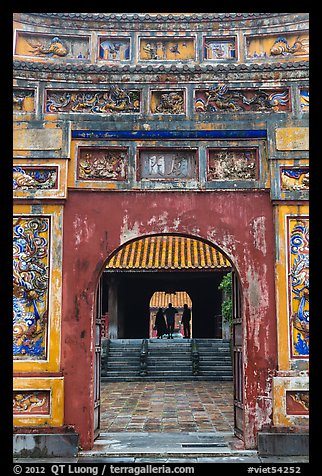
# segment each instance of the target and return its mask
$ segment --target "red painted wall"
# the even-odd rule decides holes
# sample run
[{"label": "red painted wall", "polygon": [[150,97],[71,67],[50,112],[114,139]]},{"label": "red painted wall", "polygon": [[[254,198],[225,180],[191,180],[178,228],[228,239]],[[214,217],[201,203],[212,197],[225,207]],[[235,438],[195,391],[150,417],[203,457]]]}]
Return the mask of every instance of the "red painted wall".
[{"label": "red painted wall", "polygon": [[273,213],[269,193],[263,192],[127,192],[101,192],[69,191],[64,213],[62,360],[62,369],[65,380],[65,424],[73,425],[80,434],[80,445],[87,450],[93,445],[93,323],[95,304],[95,290],[100,274],[109,255],[125,241],[148,234],[167,233],[181,233],[195,236],[208,240],[225,252],[236,267],[241,280],[244,327],[245,431],[246,447],[256,447],[256,432],[264,425],[270,424],[272,416],[271,386],[273,373],[277,366],[277,347],[274,281],[274,240]]}]

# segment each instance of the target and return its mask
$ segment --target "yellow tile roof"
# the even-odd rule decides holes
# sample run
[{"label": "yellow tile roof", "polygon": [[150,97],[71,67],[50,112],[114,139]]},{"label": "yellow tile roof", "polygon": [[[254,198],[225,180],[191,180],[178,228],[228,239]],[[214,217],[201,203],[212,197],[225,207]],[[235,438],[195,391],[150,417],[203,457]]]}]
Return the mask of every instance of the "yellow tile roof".
[{"label": "yellow tile roof", "polygon": [[170,269],[174,270],[230,268],[231,264],[225,257],[225,256],[213,247],[200,240],[173,235],[160,235],[146,237],[129,243],[123,246],[108,262],[106,268],[110,270],[158,270]]},{"label": "yellow tile roof", "polygon": [[192,302],[188,294],[184,291],[177,291],[176,293],[156,292],[153,295],[150,301],[150,308],[167,308],[170,302],[172,303],[173,307],[178,308],[183,308],[184,304],[187,304],[190,309],[192,306]]}]

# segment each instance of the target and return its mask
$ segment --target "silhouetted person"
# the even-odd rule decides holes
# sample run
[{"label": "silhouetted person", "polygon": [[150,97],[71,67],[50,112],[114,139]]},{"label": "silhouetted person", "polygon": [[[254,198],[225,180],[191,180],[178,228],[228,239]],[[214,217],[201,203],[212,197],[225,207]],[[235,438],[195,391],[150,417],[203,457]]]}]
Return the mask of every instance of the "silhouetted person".
[{"label": "silhouetted person", "polygon": [[186,338],[190,338],[190,329],[191,311],[186,303],[185,305],[184,303],[184,309],[182,315],[182,323],[184,327],[184,337]]},{"label": "silhouetted person", "polygon": [[155,326],[157,333],[157,338],[162,338],[162,337],[167,331],[167,327],[164,316],[161,306],[157,312],[155,320]]},{"label": "silhouetted person", "polygon": [[172,307],[172,303],[169,303],[168,307],[165,311],[166,318],[167,322],[168,338],[168,339],[173,338],[172,334],[174,329],[175,315],[178,311],[177,309]]}]

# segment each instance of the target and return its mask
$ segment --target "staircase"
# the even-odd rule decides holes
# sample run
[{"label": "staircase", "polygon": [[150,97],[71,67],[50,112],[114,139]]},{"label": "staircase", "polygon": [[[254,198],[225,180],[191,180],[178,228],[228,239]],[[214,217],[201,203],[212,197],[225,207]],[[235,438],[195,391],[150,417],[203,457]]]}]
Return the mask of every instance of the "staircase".
[{"label": "staircase", "polygon": [[174,381],[189,380],[192,378],[191,339],[173,339],[149,339],[149,347],[147,373],[145,380],[159,381],[166,380]]},{"label": "staircase", "polygon": [[196,339],[197,346],[199,353],[199,375],[194,376],[194,380],[230,381],[233,379],[232,367],[232,361],[231,356],[230,343],[228,340],[218,339]]},{"label": "staircase", "polygon": [[104,342],[102,346],[101,373],[101,381],[111,381],[116,382],[140,380],[139,376],[140,366],[140,355],[142,339],[111,339]]},{"label": "staircase", "polygon": [[142,339],[111,339],[103,344],[102,353],[102,363],[101,380],[109,382],[134,381],[198,381],[202,380],[221,381],[232,381],[232,365],[229,341],[218,339],[195,339],[199,355],[199,363],[197,375],[193,375],[192,358],[192,339],[175,339],[148,339],[145,366],[146,372],[142,373],[142,368],[140,358]]}]

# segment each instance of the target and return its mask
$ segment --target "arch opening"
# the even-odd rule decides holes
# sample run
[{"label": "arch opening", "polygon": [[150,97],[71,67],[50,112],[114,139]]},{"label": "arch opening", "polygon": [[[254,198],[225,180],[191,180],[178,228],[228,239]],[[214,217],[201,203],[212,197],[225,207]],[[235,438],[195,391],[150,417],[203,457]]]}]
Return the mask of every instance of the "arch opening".
[{"label": "arch opening", "polygon": [[108,259],[101,277],[104,321],[108,323],[105,330],[105,335],[110,338],[146,338],[151,337],[151,320],[150,299],[155,292],[168,293],[174,292],[178,293],[187,292],[193,303],[194,327],[194,336],[201,338],[223,338],[223,322],[221,312],[222,294],[218,287],[223,276],[232,270],[233,265],[223,252],[213,245],[200,238],[175,234],[160,234],[141,237],[127,242],[112,253]]}]

